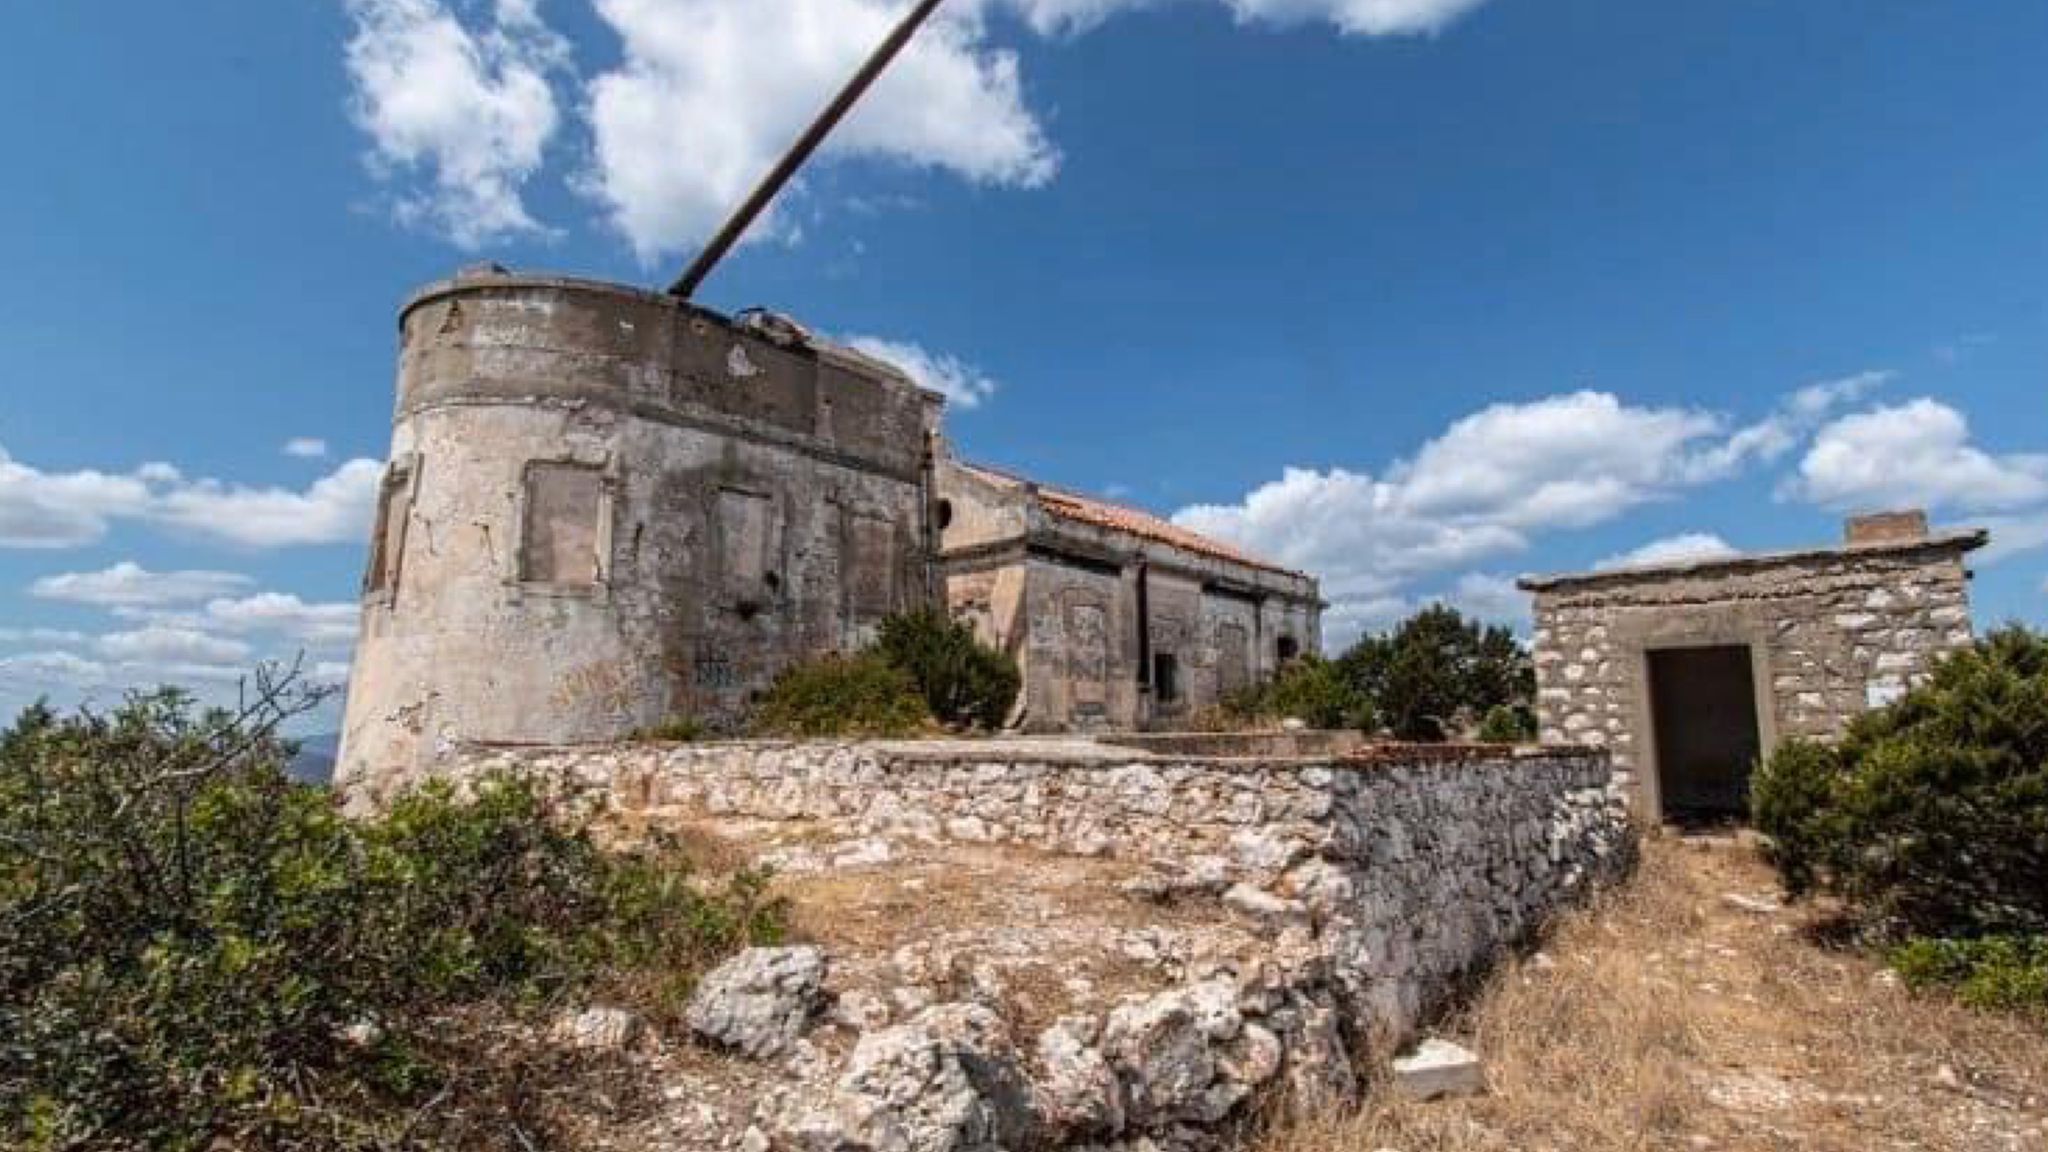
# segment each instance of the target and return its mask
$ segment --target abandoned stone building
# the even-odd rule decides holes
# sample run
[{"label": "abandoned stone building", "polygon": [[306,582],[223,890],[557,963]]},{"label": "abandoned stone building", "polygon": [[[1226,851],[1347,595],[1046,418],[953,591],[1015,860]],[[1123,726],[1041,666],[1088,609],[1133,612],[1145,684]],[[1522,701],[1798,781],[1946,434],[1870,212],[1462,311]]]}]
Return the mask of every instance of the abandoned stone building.
[{"label": "abandoned stone building", "polygon": [[[1315,650],[1318,606],[1315,585],[1141,514],[1042,491],[1010,550],[966,547],[968,526],[1002,518],[994,475],[952,464],[939,425],[942,400],[886,363],[831,344],[770,313],[722,314],[633,287],[483,267],[422,289],[402,307],[393,442],[373,530],[357,652],[349,684],[338,780],[397,786],[467,742],[552,743],[612,740],[679,715],[727,725],[793,660],[862,646],[887,614],[946,599],[973,613],[984,634],[1016,651],[1032,673],[1020,714],[1042,728],[1077,722],[1134,725],[1201,704],[1292,652]],[[1047,515],[1045,508],[1093,508],[1095,520]]]},{"label": "abandoned stone building", "polygon": [[1790,737],[1834,738],[1855,716],[1893,700],[1923,679],[1938,656],[1972,642],[1965,557],[1989,538],[1981,529],[1929,534],[1924,513],[1907,511],[1851,519],[1843,545],[1782,553],[1745,555],[1590,573],[1524,578],[1519,586],[1534,593],[1538,709],[1543,740],[1607,746],[1643,817],[1655,821],[1738,816],[1745,810],[1750,771],[1760,755]]},{"label": "abandoned stone building", "polygon": [[939,463],[940,566],[947,600],[955,615],[973,622],[984,641],[1016,655],[1026,680],[1019,719],[1026,729],[1133,728],[1188,717],[1264,677],[1298,654],[1319,651],[1320,600],[1316,581],[1145,513],[951,459]]}]

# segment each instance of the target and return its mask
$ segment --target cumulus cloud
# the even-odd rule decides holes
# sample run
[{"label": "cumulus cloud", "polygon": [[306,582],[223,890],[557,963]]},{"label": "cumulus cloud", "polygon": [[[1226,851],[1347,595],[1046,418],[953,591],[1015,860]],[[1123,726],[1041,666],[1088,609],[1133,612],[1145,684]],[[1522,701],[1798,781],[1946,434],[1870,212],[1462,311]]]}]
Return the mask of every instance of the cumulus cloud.
[{"label": "cumulus cloud", "polygon": [[1519,629],[1531,623],[1532,607],[1530,595],[1517,587],[1513,578],[1499,574],[1469,572],[1460,576],[1444,599],[1465,614],[1490,623],[1502,624]]},{"label": "cumulus cloud", "polygon": [[159,625],[152,625],[136,630],[112,633],[100,637],[96,643],[97,650],[108,658],[137,664],[152,665],[196,664],[221,665],[241,662],[251,657],[252,649],[246,643],[213,635],[196,630]]},{"label": "cumulus cloud", "polygon": [[918,385],[943,395],[951,408],[972,410],[994,395],[998,387],[996,382],[971,365],[951,355],[931,352],[916,344],[864,336],[853,336],[846,341],[854,349],[898,367]]},{"label": "cumulus cloud", "polygon": [[[1328,630],[1336,647],[1355,626],[1406,605],[1416,584],[1527,549],[1535,535],[1602,524],[1649,502],[1664,500],[1787,450],[1756,434],[1757,424],[1737,426],[1722,416],[1693,408],[1631,406],[1608,392],[1582,391],[1522,403],[1493,405],[1462,418],[1379,476],[1340,467],[1325,470],[1290,468],[1234,503],[1191,506],[1175,514],[1176,523],[1221,537],[1281,563],[1318,574],[1333,605]],[[1471,603],[1485,600],[1500,587],[1475,576],[1461,589]],[[1791,424],[1790,410],[1810,403],[1795,395],[1768,419]]]},{"label": "cumulus cloud", "polygon": [[309,437],[296,437],[286,441],[281,450],[285,455],[297,458],[308,459],[323,458],[329,454],[329,446],[324,439]]},{"label": "cumulus cloud", "polygon": [[[545,22],[534,0],[344,0],[354,28],[346,50],[352,117],[369,138],[372,169],[396,186],[400,218],[439,231],[466,248],[543,229],[527,209],[526,187],[542,170],[564,125],[564,101],[578,104],[587,138],[571,149],[588,157],[571,179],[646,263],[700,242],[724,218],[903,14],[898,0],[587,0],[617,41],[591,53],[617,62],[578,76],[569,42]],[[1156,6],[1164,0],[959,0],[941,9],[826,144],[826,159],[858,157],[948,173],[976,184],[1030,188],[1053,179],[1059,152],[1029,101],[1016,54],[996,43],[994,24],[1013,17],[1041,36],[1079,36],[1118,14]],[[1435,33],[1485,0],[1208,0],[1247,26],[1286,27],[1319,22],[1350,36]],[[785,216],[772,213],[756,227],[755,237],[793,234]]]},{"label": "cumulus cloud", "polygon": [[1867,509],[1910,506],[1975,511],[2000,511],[2048,503],[2048,454],[1992,454],[1973,445],[1966,418],[1954,408],[1924,396],[1908,402],[1841,417],[1822,428],[1799,464],[1798,474],[1783,486],[1780,493],[1834,509]]},{"label": "cumulus cloud", "polygon": [[[66,548],[91,543],[105,534],[110,519],[135,513],[149,502],[151,477],[140,472],[124,476],[92,470],[51,473],[17,462],[0,448],[0,548]],[[144,466],[152,471],[163,466]]]},{"label": "cumulus cloud", "polygon": [[101,571],[56,574],[36,580],[29,588],[32,595],[41,598],[110,607],[145,607],[197,602],[237,591],[252,583],[247,576],[231,572],[199,570],[152,572],[133,562],[123,561]]},{"label": "cumulus cloud", "polygon": [[1708,533],[1685,533],[1652,541],[1632,550],[1603,558],[1594,564],[1594,569],[1601,571],[1661,565],[1722,558],[1739,554],[1738,550],[1717,535]]},{"label": "cumulus cloud", "polygon": [[98,542],[116,520],[148,523],[223,542],[257,548],[360,542],[366,538],[383,464],[369,459],[350,460],[302,490],[276,487],[254,487],[211,479],[189,479],[169,464],[151,462],[125,475],[89,470],[50,472],[17,462],[0,449],[0,548],[70,548]]},{"label": "cumulus cloud", "polygon": [[367,539],[384,465],[372,459],[354,459],[302,490],[273,487],[257,488],[211,480],[187,482],[157,493],[148,514],[150,520],[238,545],[259,548],[340,543],[355,544]]},{"label": "cumulus cloud", "polygon": [[[902,5],[881,0],[593,0],[598,14],[620,39],[622,63],[590,79],[586,92],[594,160],[583,184],[644,261],[695,243],[716,227],[902,15]],[[990,45],[977,10],[964,8],[938,17],[920,33],[826,145],[827,155],[872,157],[951,173],[978,183],[1030,187],[1051,179],[1058,156],[1025,101],[1016,56]],[[781,226],[772,215],[757,230],[770,235]]]},{"label": "cumulus cloud", "polygon": [[372,169],[398,187],[396,204],[401,220],[437,231],[464,249],[542,229],[525,206],[523,187],[539,170],[561,120],[551,76],[568,65],[569,44],[541,21],[533,0],[494,0],[487,10],[476,0],[451,5],[437,0],[344,0],[354,30],[345,54],[352,91],[351,115],[370,139]]}]

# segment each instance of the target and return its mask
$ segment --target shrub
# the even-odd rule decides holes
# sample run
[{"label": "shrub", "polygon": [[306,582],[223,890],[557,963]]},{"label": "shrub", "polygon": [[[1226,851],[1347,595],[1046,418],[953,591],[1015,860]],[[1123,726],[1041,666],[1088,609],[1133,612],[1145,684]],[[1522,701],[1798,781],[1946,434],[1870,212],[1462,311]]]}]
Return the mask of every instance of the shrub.
[{"label": "shrub", "polygon": [[1942,937],[2048,933],[2048,771],[2048,639],[2014,626],[1940,662],[1927,685],[1853,723],[1836,751],[1791,743],[1770,757],[1753,785],[1753,811],[1790,888],[1817,887],[1842,894],[1883,931]]},{"label": "shrub", "polygon": [[1500,705],[1529,706],[1534,696],[1533,664],[1509,630],[1467,619],[1454,609],[1437,604],[1418,613],[1389,634],[1364,637],[1336,661],[1339,673],[1355,694],[1373,703],[1380,722],[1401,739],[1428,741],[1446,740],[1470,727]]},{"label": "shrub", "polygon": [[667,717],[659,724],[633,732],[631,739],[641,742],[666,743],[689,743],[704,739],[709,733],[709,727],[694,717],[685,715]]},{"label": "shrub", "polygon": [[1490,709],[1486,714],[1475,735],[1477,741],[1490,744],[1522,744],[1534,741],[1537,735],[1537,724],[1533,713],[1528,707],[1521,705],[1499,704]]},{"label": "shrub", "polygon": [[1268,723],[1292,718],[1318,729],[1354,728],[1369,731],[1376,727],[1370,702],[1355,693],[1331,663],[1309,655],[1287,663],[1271,681],[1236,693],[1222,704],[1225,717],[1248,723]]},{"label": "shrub", "polygon": [[759,735],[790,737],[897,737],[915,734],[929,727],[933,718],[911,675],[871,650],[851,656],[829,655],[794,664],[779,676],[755,709],[751,727]]},{"label": "shrub", "polygon": [[135,698],[110,715],[59,716],[38,705],[0,736],[0,1147],[117,1149],[495,1147],[514,1129],[537,1134],[529,1093],[489,1087],[505,1045],[464,1030],[466,1013],[529,1014],[606,984],[670,995],[716,954],[778,934],[782,914],[750,876],[709,895],[693,886],[673,845],[619,857],[598,851],[585,831],[551,825],[532,786],[510,777],[483,781],[466,798],[441,785],[402,798],[386,818],[357,824],[341,818],[327,790],[289,781],[277,725],[319,699],[286,679],[263,681],[257,704],[239,715],[199,711],[174,690]]},{"label": "shrub", "polygon": [[881,624],[875,650],[889,663],[911,675],[931,714],[946,724],[994,730],[1005,724],[1022,683],[1019,667],[1010,656],[979,643],[971,627],[934,609],[891,616]]},{"label": "shrub", "polygon": [[1909,986],[1919,989],[1934,987],[1949,989],[1964,1003],[1982,1009],[2025,1013],[2048,1019],[2048,936],[1993,936],[1967,940],[1916,938],[1891,952],[1890,962]]}]

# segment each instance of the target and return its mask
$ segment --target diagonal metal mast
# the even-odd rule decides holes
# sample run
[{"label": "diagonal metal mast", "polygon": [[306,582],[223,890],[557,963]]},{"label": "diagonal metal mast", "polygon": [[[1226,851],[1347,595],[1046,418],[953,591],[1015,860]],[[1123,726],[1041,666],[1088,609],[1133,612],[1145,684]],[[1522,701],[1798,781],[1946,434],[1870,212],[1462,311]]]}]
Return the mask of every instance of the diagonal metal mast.
[{"label": "diagonal metal mast", "polygon": [[668,289],[669,294],[687,301],[770,203],[886,68],[943,0],[919,0],[758,186],[685,271]]}]

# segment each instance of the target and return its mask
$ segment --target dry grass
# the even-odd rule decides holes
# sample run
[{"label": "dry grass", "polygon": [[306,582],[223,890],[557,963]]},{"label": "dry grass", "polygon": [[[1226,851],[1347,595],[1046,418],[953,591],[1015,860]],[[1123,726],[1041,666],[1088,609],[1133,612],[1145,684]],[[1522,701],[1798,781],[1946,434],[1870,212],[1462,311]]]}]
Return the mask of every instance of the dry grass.
[{"label": "dry grass", "polygon": [[1562,926],[1541,954],[1507,964],[1443,1030],[1478,1050],[1487,1062],[1490,1092],[1475,1099],[1417,1104],[1381,1091],[1357,1114],[1311,1118],[1267,1139],[1262,1152],[1356,1152],[1448,1150],[1591,1152],[1652,1149],[1912,1149],[2029,1152],[2048,1150],[2048,1036],[2028,1025],[1908,994],[1867,958],[1824,949],[1812,941],[1813,914],[1800,909],[1763,915],[1732,906],[1724,895],[1770,893],[1771,875],[1747,848],[1704,848],[1664,839],[1650,845],[1637,880]]}]

